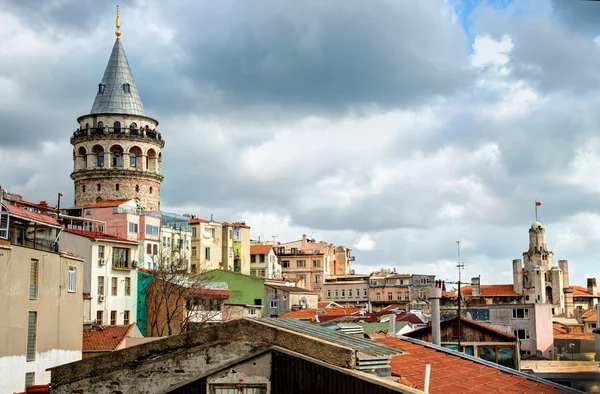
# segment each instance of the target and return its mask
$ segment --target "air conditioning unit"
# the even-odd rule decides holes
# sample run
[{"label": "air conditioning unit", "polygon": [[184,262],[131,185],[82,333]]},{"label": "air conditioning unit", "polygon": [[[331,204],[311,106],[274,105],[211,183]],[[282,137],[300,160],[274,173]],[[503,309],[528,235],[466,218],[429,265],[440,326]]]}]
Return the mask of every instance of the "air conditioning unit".
[{"label": "air conditioning unit", "polygon": [[132,260],[132,268],[134,269],[138,268],[138,262],[134,260],[133,262]]},{"label": "air conditioning unit", "polygon": [[105,300],[105,295],[99,295],[98,298],[98,302],[104,302]]},{"label": "air conditioning unit", "polygon": [[99,259],[98,261],[99,265],[104,265],[106,264],[106,260],[104,259]]}]

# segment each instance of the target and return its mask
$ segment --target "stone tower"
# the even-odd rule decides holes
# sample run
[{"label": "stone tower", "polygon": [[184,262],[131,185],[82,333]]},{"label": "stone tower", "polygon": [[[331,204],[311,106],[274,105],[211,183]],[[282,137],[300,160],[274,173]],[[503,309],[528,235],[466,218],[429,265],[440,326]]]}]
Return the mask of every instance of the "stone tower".
[{"label": "stone tower", "polygon": [[536,220],[529,228],[529,249],[523,253],[523,260],[513,260],[513,282],[515,292],[523,294],[525,303],[548,303],[553,305],[553,314],[559,314],[565,312],[565,287],[568,288],[568,263],[565,259],[560,261],[558,266],[554,264],[554,253],[547,248],[545,234],[545,229],[541,222]]},{"label": "stone tower", "polygon": [[103,78],[98,86],[94,102],[89,114],[81,116],[77,119],[79,126],[71,138],[71,143],[74,147],[73,152],[74,169],[70,177],[74,180],[74,206],[83,206],[105,200],[130,199],[137,198],[141,207],[150,210],[160,210],[160,187],[163,177],[161,173],[162,151],[165,143],[157,129],[158,121],[147,116],[140,97],[120,39],[119,20],[117,15],[117,36]]}]

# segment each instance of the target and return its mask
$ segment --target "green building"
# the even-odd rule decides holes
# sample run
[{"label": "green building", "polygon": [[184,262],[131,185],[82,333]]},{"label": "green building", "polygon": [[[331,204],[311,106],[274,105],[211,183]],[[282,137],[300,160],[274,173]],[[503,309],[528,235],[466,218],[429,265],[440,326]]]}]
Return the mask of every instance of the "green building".
[{"label": "green building", "polygon": [[224,313],[228,315],[226,320],[245,317],[261,317],[264,304],[264,279],[234,272],[215,269],[210,271],[205,272],[196,276],[195,279],[210,282],[218,282],[227,283],[228,289],[230,293],[229,299],[225,301]]}]

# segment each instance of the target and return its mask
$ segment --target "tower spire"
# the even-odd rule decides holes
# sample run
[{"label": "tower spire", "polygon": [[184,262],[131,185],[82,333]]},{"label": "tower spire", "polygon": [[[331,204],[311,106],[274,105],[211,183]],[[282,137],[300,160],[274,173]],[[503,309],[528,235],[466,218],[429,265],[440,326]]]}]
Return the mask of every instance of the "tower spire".
[{"label": "tower spire", "polygon": [[119,6],[120,5],[117,5],[116,8],[116,29],[115,34],[118,38],[121,35],[120,26]]}]

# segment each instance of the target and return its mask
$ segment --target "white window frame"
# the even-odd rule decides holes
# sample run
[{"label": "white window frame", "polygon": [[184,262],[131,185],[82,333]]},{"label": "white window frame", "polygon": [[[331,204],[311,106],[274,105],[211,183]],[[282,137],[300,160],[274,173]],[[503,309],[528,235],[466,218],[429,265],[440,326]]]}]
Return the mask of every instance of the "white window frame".
[{"label": "white window frame", "polygon": [[9,233],[8,229],[9,231],[10,217],[7,208],[6,209],[3,205],[2,208],[0,212],[0,238],[7,239],[8,239]]},{"label": "white window frame", "polygon": [[274,308],[273,309],[277,308],[277,301],[275,300],[271,300],[270,303],[270,308]]},{"label": "white window frame", "polygon": [[252,306],[248,306],[248,315],[250,316],[254,316],[258,315],[256,313],[256,307]]},{"label": "white window frame", "polygon": [[75,293],[76,291],[76,267],[70,266],[68,268],[68,276],[67,291],[70,293]]}]

